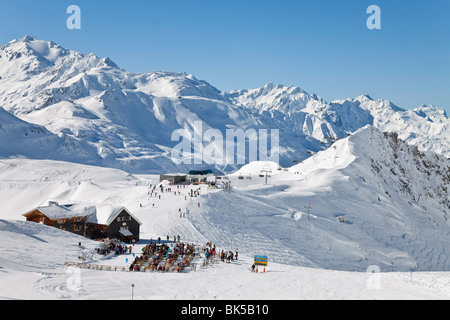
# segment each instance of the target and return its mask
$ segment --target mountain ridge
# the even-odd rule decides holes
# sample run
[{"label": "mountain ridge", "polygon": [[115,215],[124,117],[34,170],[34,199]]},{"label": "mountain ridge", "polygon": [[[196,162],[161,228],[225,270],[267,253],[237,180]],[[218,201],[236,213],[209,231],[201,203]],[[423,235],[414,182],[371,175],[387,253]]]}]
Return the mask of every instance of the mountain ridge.
[{"label": "mountain ridge", "polygon": [[[189,208],[190,218],[195,227],[207,238],[220,237],[221,241],[215,242],[222,246],[236,247],[252,254],[264,254],[270,256],[271,261],[333,270],[364,271],[374,264],[384,271],[396,270],[406,272],[410,270],[447,270],[450,262],[447,258],[449,254],[450,202],[448,187],[450,180],[450,160],[433,152],[422,152],[398,138],[397,133],[384,133],[368,124],[349,136],[336,142],[332,146],[289,168],[277,168],[275,163],[251,163],[244,166],[234,175],[230,177],[233,188],[231,192],[211,193],[202,202],[202,208]],[[272,171],[268,180],[260,176],[262,169]],[[219,233],[214,226],[222,226]]]},{"label": "mountain ridge", "polygon": [[[367,95],[362,95],[357,98],[327,102],[315,94],[309,94],[299,87],[268,83],[260,88],[224,92],[190,74],[159,71],[146,73],[134,73],[121,69],[108,58],[98,58],[93,52],[88,55],[65,49],[54,43],[28,36],[0,47],[0,106],[23,121],[42,126],[52,133],[62,138],[69,138],[97,151],[94,162],[101,166],[108,166],[134,172],[154,172],[171,171],[176,168],[170,157],[171,151],[178,142],[171,139],[171,133],[178,129],[184,129],[192,135],[195,130],[195,122],[201,121],[205,129],[209,128],[216,129],[224,134],[227,129],[278,129],[280,133],[280,163],[284,166],[304,160],[312,154],[329,146],[333,141],[343,138],[367,124],[372,125],[383,131],[399,132],[402,138],[424,150],[431,150],[450,157],[450,123],[445,113],[434,107],[421,105],[416,111],[402,109],[387,100],[373,100]],[[239,165],[220,166],[203,163],[200,167],[212,167],[218,170],[230,171],[238,169]],[[197,166],[188,164],[179,170],[188,170]],[[21,156],[28,157],[26,150]],[[12,156],[4,153],[1,157]],[[220,151],[224,146],[217,145]]]}]

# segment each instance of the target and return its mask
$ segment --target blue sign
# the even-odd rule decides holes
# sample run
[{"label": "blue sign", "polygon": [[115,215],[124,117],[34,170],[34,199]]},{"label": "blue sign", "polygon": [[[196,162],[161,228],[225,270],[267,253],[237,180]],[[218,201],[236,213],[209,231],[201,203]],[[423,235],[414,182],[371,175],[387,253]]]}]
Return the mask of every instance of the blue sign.
[{"label": "blue sign", "polygon": [[268,264],[268,258],[267,256],[255,255],[254,258],[254,264],[256,265],[260,265],[267,266]]}]

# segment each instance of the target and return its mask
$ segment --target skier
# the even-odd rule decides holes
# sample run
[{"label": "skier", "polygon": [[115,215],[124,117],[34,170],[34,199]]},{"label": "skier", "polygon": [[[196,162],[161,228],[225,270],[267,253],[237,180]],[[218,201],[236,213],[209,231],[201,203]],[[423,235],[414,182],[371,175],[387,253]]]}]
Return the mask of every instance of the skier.
[{"label": "skier", "polygon": [[252,264],[251,269],[251,273],[254,273],[255,271],[255,264]]}]

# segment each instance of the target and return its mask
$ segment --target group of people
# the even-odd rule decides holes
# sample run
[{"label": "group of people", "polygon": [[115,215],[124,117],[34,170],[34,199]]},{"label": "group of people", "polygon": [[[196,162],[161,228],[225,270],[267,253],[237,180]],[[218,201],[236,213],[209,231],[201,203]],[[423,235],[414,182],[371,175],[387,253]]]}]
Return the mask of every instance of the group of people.
[{"label": "group of people", "polygon": [[[161,183],[158,185],[154,185],[150,184],[148,194],[150,198],[155,197],[159,199],[161,199],[161,194],[165,193],[163,192],[169,193],[173,192],[174,195],[180,195],[183,193],[179,190],[181,189],[185,189],[187,185],[176,185],[177,189],[176,191],[172,191],[172,186],[168,187],[166,187]],[[187,195],[191,197],[196,197],[200,195],[200,192],[201,188],[197,188],[196,190],[192,189],[187,191]],[[146,206],[145,205],[141,203],[140,204],[141,209],[142,208]],[[160,194],[156,191],[157,189],[155,188],[159,188],[160,192]],[[152,207],[155,207],[155,204],[153,202]],[[187,200],[187,196],[185,194],[185,200]],[[198,203],[198,206],[200,206],[200,203]],[[181,215],[180,213],[180,217],[184,217]],[[147,200],[150,201],[150,199]]]},{"label": "group of people", "polygon": [[232,251],[228,251],[226,252],[222,250],[221,253],[220,257],[222,262],[226,262],[229,263],[233,261],[234,259],[237,260],[238,260],[238,253],[237,249],[235,254],[234,255]]},{"label": "group of people", "polygon": [[131,253],[132,251],[132,246],[129,246],[114,239],[110,240],[108,239],[104,239],[104,240],[100,242],[100,246],[97,249],[97,253],[103,255],[107,255],[113,252],[117,255]]},{"label": "group of people", "polygon": [[[145,245],[142,249],[142,255],[135,256],[134,260],[129,267],[129,271],[161,271],[165,272],[169,271],[180,272],[190,265],[194,259],[196,252],[194,244],[188,244],[180,242],[180,235],[175,236],[172,243],[169,242],[169,236],[167,236],[167,243],[161,244],[161,238],[159,237],[157,242],[151,239],[149,244]],[[112,253],[117,255],[122,254],[132,253],[133,247],[120,242],[116,240],[105,239],[99,249],[97,253],[106,255]],[[204,262],[205,266],[216,259],[216,252],[218,256],[218,251],[215,244],[210,241],[203,246]],[[220,250],[220,261],[229,263],[238,259],[238,252],[236,248],[236,252]]]},{"label": "group of people", "polygon": [[142,255],[136,258],[130,266],[129,271],[171,271],[169,270],[180,272],[193,261],[195,254],[195,246],[188,244],[175,242],[169,245],[167,244],[161,244],[161,245],[154,243],[147,245],[142,248]]},{"label": "group of people", "polygon": [[203,248],[204,253],[205,257],[205,261],[206,263],[214,259],[216,255],[216,248],[215,244],[212,243],[212,241],[210,241],[206,243],[206,244]]},{"label": "group of people", "polygon": [[[204,247],[205,263],[209,263],[210,261],[215,259],[216,255],[216,246],[210,241],[209,243],[208,241]],[[229,263],[233,261],[238,259],[238,250],[237,248],[235,253],[234,254],[231,250],[229,251],[220,250],[220,261]]]},{"label": "group of people", "polygon": [[162,259],[164,255],[168,252],[168,247],[166,244],[158,245],[156,243],[147,245],[142,248],[142,255],[136,258],[130,266],[129,271],[140,271],[145,263],[149,261],[147,266],[152,265],[155,263],[159,263]]},{"label": "group of people", "polygon": [[176,272],[180,272],[192,262],[195,256],[195,247],[196,246],[187,244],[186,247],[183,243],[174,250],[177,250],[176,254],[180,255],[181,257],[180,261],[177,263]]},{"label": "group of people", "polygon": [[196,197],[200,195],[200,192],[201,188],[199,188],[195,190],[193,189],[190,190],[190,196],[192,197]]},{"label": "group of people", "polygon": [[132,253],[132,246],[128,246],[124,244],[118,243],[115,250],[116,255],[123,254]]},{"label": "group of people", "polygon": [[[158,185],[154,185],[150,184],[148,194],[151,197],[157,197],[160,199],[161,199],[161,195],[162,193],[167,192],[172,192],[172,187],[165,188],[162,183]],[[180,195],[180,186],[177,186],[178,191],[174,191],[174,195]],[[156,190],[157,187],[159,187],[160,191],[161,194],[159,194],[158,196],[158,192]],[[183,185],[183,188],[185,188],[185,185]]]}]

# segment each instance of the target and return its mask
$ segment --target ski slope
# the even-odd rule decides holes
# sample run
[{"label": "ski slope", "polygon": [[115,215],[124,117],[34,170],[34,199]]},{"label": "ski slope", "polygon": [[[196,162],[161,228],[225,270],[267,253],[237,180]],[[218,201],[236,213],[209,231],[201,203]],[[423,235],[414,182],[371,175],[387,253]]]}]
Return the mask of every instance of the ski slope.
[{"label": "ski slope", "polygon": [[[0,160],[0,202],[2,206],[0,226],[0,297],[7,299],[125,299],[130,298],[130,285],[135,284],[136,299],[449,299],[449,245],[446,201],[449,196],[444,191],[447,184],[448,160],[433,153],[421,153],[392,135],[382,133],[371,127],[366,127],[292,168],[279,168],[270,163],[252,163],[245,166],[236,174],[226,176],[232,187],[231,192],[192,185],[153,196],[149,192],[149,186],[160,183],[157,175],[132,175],[120,170],[64,162],[16,159]],[[94,264],[128,266],[124,256],[104,258],[95,255],[96,242],[38,224],[24,222],[23,213],[54,200],[64,203],[77,202],[126,207],[142,222],[140,241],[133,250],[135,254],[152,239],[180,236],[181,241],[202,245],[211,240],[219,249],[239,251],[239,260],[230,264],[221,263],[189,273],[131,273],[67,268],[63,262],[77,262],[80,254],[89,255]],[[254,254],[269,256],[269,266],[266,273],[250,274],[250,268]],[[267,183],[257,172],[269,167],[273,171]],[[199,190],[201,196],[189,197],[190,189]],[[346,214],[346,223],[340,223],[337,218]],[[312,205],[309,216],[307,205]],[[180,217],[179,208],[186,216]],[[76,247],[81,241],[83,249]]]},{"label": "ski slope", "polygon": [[[63,261],[76,261],[79,255],[89,253],[96,257],[95,250],[97,243],[69,233],[38,224],[12,220],[0,220],[0,247],[2,254],[0,261],[0,299],[51,300],[110,300],[131,300],[131,285],[134,284],[133,298],[137,300],[154,300],[165,299],[200,300],[207,299],[246,300],[263,299],[270,300],[325,299],[341,300],[352,299],[450,299],[450,275],[445,272],[402,272],[380,273],[334,271],[293,266],[270,262],[265,273],[250,273],[250,266],[253,258],[241,253],[238,260],[231,263],[220,263],[186,273],[130,272],[80,269],[64,266]],[[126,265],[125,259],[133,260],[132,253],[95,261],[97,263],[116,265]],[[137,245],[132,249],[134,253],[139,252],[141,246]],[[81,249],[77,246],[79,241],[82,245]]]}]

